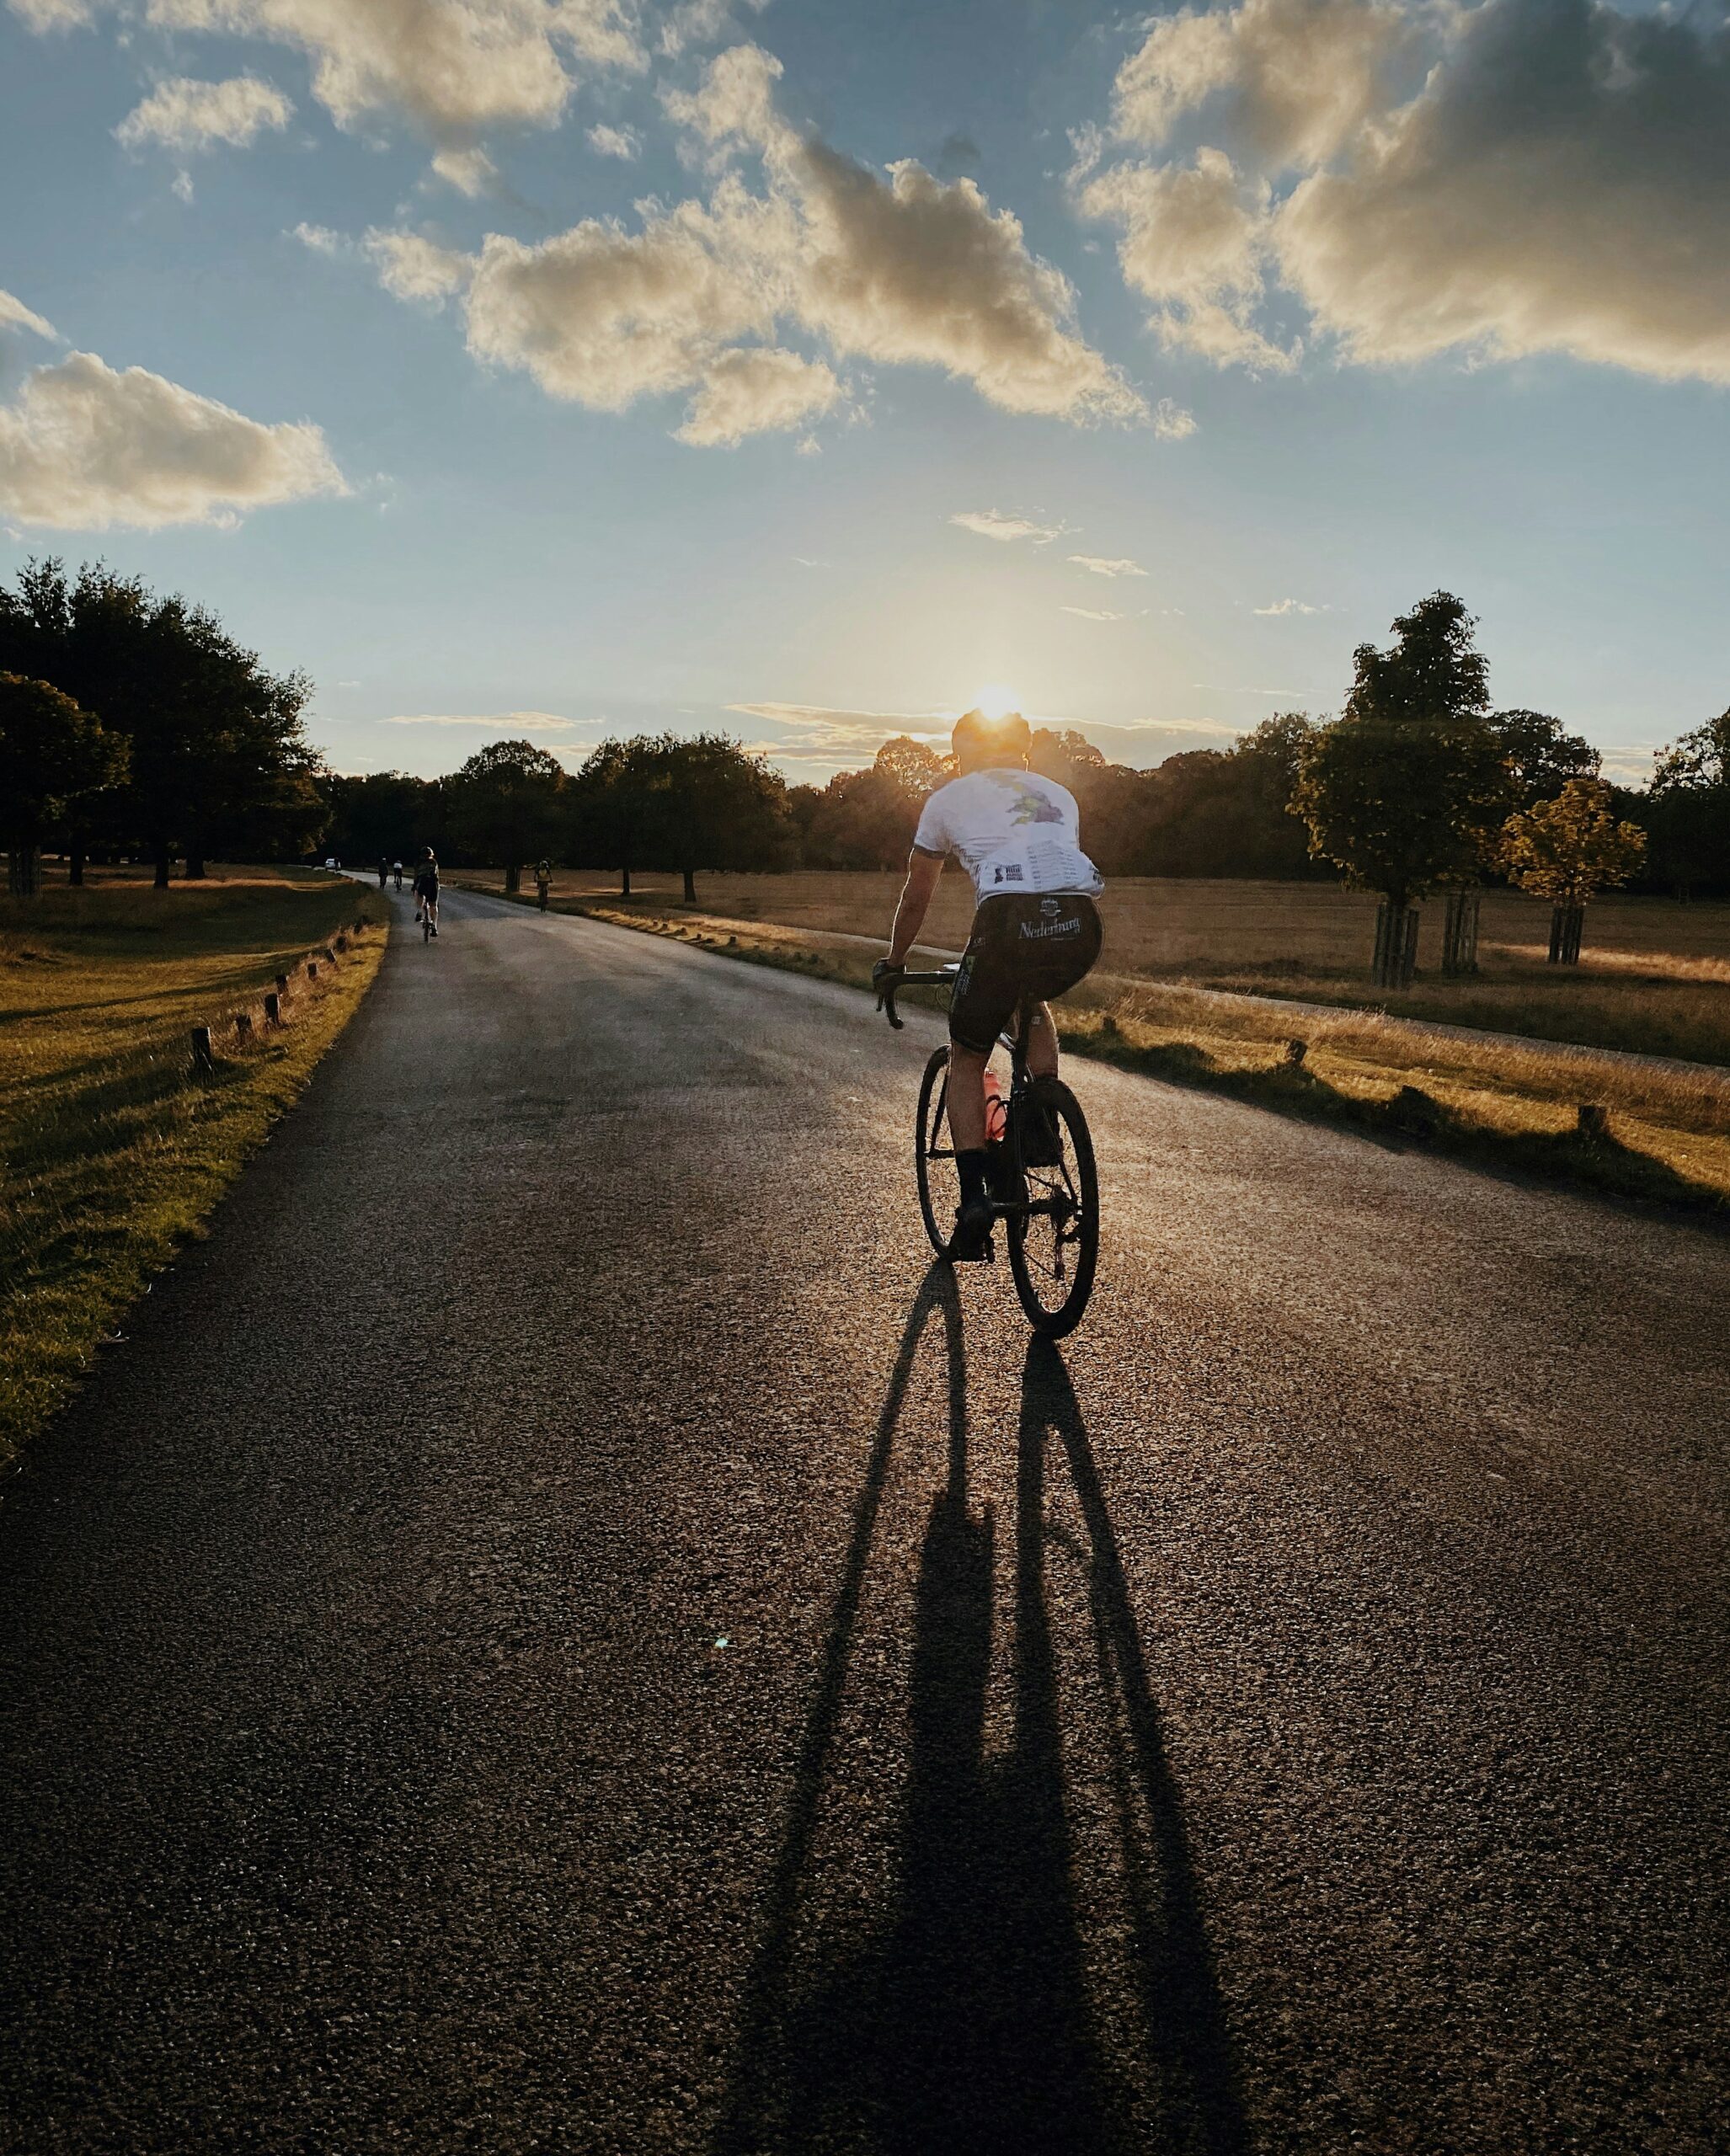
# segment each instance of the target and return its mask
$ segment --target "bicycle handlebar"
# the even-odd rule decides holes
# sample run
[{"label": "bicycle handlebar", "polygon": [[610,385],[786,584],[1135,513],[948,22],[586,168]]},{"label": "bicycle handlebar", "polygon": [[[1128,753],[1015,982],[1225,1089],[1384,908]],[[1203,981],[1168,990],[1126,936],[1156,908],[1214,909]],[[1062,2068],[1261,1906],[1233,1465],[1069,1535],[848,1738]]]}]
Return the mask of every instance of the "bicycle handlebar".
[{"label": "bicycle handlebar", "polygon": [[903,972],[891,980],[885,981],[877,995],[877,1008],[886,1012],[889,1024],[894,1029],[901,1030],[905,1023],[898,1016],[895,1006],[896,995],[900,989],[911,985],[953,985],[959,967],[953,963],[934,972]]}]

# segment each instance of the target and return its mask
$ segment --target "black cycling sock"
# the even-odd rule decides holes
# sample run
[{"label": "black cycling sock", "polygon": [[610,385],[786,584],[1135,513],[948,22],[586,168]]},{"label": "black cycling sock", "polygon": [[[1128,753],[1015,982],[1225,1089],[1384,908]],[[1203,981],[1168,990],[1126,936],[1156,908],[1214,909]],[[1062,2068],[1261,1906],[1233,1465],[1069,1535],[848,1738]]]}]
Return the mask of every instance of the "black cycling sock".
[{"label": "black cycling sock", "polygon": [[961,1188],[961,1200],[964,1206],[986,1197],[986,1181],[989,1155],[985,1148],[958,1150],[956,1156]]}]

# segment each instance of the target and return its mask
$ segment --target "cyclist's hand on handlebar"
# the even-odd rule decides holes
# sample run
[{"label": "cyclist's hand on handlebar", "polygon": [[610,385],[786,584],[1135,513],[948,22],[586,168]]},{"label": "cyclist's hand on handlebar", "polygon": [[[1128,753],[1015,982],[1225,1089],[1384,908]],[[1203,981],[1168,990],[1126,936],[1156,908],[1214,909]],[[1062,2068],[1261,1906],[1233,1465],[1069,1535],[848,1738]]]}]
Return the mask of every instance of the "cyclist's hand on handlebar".
[{"label": "cyclist's hand on handlebar", "polygon": [[905,977],[905,968],[884,957],[873,965],[871,979],[877,995],[878,1009],[885,1011],[891,1027],[900,1031],[903,1024],[895,1010],[896,992]]}]

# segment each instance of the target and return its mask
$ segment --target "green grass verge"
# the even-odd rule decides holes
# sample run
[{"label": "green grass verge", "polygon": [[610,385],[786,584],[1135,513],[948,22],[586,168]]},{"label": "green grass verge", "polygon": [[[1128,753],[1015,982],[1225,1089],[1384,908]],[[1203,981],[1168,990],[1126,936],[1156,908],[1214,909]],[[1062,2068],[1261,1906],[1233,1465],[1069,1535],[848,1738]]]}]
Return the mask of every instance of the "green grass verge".
[{"label": "green grass verge", "polygon": [[[384,914],[375,895],[321,875],[267,869],[217,870],[206,881],[158,893],[134,880],[107,877],[86,889],[50,889],[35,900],[0,899],[0,1467],[4,1467],[73,1389],[130,1305],[201,1224],[276,1119],[294,1101],[370,985],[385,946]],[[266,1027],[259,1000],[280,973],[291,977],[280,1027]],[[197,1023],[211,1027],[213,1067],[195,1071],[190,1031]],[[340,933],[348,943],[332,964],[324,953]],[[253,1018],[250,1034],[236,1028],[240,1014]]]},{"label": "green grass verge", "polygon": [[[1730,1226],[1730,1086],[1708,1070],[1695,1076],[1620,1065],[1607,1057],[1455,1039],[1385,1025],[1375,1015],[1343,1011],[1306,1017],[1272,1001],[1243,1011],[1183,988],[1107,979],[1090,982],[1056,1013],[1066,1049],[1167,1081],[1224,1092],[1260,1107],[1554,1182],[1661,1203]],[[681,941],[728,958],[867,989],[873,951],[840,937],[701,914],[649,915],[591,903],[558,909]],[[941,991],[913,990],[905,1000],[942,1007]],[[1593,1129],[1582,1130],[1581,1109],[1602,1110]]]}]

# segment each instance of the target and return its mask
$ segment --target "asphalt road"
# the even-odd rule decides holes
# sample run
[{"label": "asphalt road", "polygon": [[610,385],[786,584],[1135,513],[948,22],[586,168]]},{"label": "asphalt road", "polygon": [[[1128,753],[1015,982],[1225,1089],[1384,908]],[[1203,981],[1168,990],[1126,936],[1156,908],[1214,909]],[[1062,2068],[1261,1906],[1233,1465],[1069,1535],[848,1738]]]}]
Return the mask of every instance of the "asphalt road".
[{"label": "asphalt road", "polygon": [[439,943],[395,942],[369,1002],[202,1242],[154,1290],[0,1506],[0,2146],[33,2155],[203,2152],[889,2151],[1714,2152],[1726,2146],[1725,1611],[1730,1246],[1692,1226],[1519,1183],[1084,1065],[1074,1071],[1101,1148],[1108,1237],[1088,1321],[1063,1351],[1029,1347],[1005,1268],[929,1272],[911,1185],[910,1120],[931,1018],[892,1037],[861,996],[661,942],[451,894]]}]

